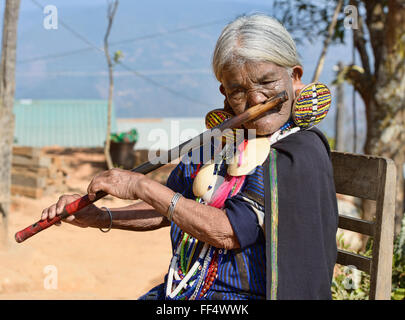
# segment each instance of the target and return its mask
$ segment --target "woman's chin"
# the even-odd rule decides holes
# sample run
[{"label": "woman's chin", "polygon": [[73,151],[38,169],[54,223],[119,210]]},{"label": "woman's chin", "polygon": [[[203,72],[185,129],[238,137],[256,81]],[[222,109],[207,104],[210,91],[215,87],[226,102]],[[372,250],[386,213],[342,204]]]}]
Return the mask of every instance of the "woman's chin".
[{"label": "woman's chin", "polygon": [[246,123],[245,128],[249,130],[254,130],[256,136],[265,136],[270,134],[277,130],[272,130],[272,126],[262,124],[254,122],[251,122],[247,124]]},{"label": "woman's chin", "polygon": [[278,130],[288,121],[289,115],[279,114],[271,114],[253,121],[248,122],[244,125],[246,129],[255,130],[255,134],[258,136],[264,136],[272,134]]}]

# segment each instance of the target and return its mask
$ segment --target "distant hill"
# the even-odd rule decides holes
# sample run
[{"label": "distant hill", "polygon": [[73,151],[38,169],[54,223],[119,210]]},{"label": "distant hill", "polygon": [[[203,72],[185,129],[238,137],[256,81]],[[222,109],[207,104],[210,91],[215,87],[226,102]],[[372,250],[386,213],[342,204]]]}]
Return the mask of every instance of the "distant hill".
[{"label": "distant hill", "polygon": [[[271,13],[271,2],[263,1],[244,1],[208,0],[202,1],[168,0],[135,1],[121,0],[110,38],[111,51],[120,50],[124,53],[123,63],[169,90],[154,85],[117,65],[115,75],[115,94],[114,101],[118,118],[159,117],[203,117],[207,110],[223,106],[223,98],[218,89],[219,84],[212,73],[210,63],[216,40],[225,24],[241,14],[256,12]],[[85,39],[101,49],[106,26],[106,1],[94,0],[70,1],[56,0],[52,2],[58,9],[60,22],[58,30],[46,30],[43,26],[44,13],[29,0],[24,0],[21,4],[18,34],[16,99],[107,99],[108,81],[106,64],[104,54],[79,38],[84,35]],[[299,47],[305,69],[304,82],[309,82],[321,49],[321,43]],[[332,66],[340,59],[349,59],[346,46],[331,48],[321,80],[328,84],[333,80]],[[333,133],[333,116],[328,116],[324,125],[329,134]],[[64,53],[67,55],[57,58],[51,56]],[[47,55],[48,59],[34,59]],[[68,54],[83,49],[78,54]],[[45,0],[36,0],[45,5]],[[72,31],[67,30],[63,25],[67,25]],[[172,92],[180,92],[181,96]]]}]

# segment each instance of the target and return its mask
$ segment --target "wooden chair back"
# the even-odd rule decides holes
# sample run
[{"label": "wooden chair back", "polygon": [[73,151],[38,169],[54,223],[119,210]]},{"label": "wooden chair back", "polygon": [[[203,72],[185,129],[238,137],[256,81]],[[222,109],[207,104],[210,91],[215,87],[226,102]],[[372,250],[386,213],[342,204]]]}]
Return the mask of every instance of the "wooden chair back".
[{"label": "wooden chair back", "polygon": [[372,258],[338,249],[337,263],[346,266],[350,265],[370,274],[370,285],[369,300],[391,300],[393,246],[394,234],[396,167],[391,159],[380,157],[337,152],[332,152],[332,161],[334,172],[334,180],[337,193],[375,201],[376,207],[375,221],[368,221],[347,216],[339,212],[339,228],[356,232],[373,238]]}]

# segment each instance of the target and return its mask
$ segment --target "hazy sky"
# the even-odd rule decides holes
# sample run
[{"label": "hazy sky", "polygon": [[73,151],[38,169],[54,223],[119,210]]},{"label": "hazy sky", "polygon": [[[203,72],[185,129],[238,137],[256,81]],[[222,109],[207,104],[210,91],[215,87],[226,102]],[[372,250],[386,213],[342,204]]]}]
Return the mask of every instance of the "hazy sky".
[{"label": "hazy sky", "polygon": [[[179,114],[186,116],[203,116],[206,108],[186,101],[182,97],[172,94],[169,90],[181,91],[187,96],[211,106],[220,107],[223,99],[218,90],[218,85],[212,74],[210,63],[212,52],[216,39],[227,22],[241,14],[257,11],[269,13],[272,6],[270,0],[195,0],[191,1],[179,0],[121,0],[110,38],[112,50],[122,50],[124,54],[124,62],[132,68],[169,89],[160,88],[158,91],[153,84],[136,77],[127,70],[116,68],[116,93],[114,102],[119,117],[132,117],[175,116]],[[97,50],[88,50],[80,54],[68,55],[62,58],[41,60],[25,63],[19,62],[32,58],[69,52],[89,48],[89,44],[82,40],[81,36],[96,46],[101,48],[106,24],[106,0],[21,0],[19,31],[19,41],[17,51],[17,98],[54,99],[78,98],[83,99],[105,99],[108,86],[105,59]],[[349,37],[348,44],[330,47],[320,80],[330,86],[334,78],[333,66],[339,61],[351,63],[351,43]],[[310,83],[322,46],[321,40],[312,44],[297,45],[304,68],[303,82]],[[35,2],[44,6],[50,4],[57,6],[60,21],[66,23],[71,30],[66,30],[62,24],[57,30],[45,31],[42,25],[44,14]],[[219,20],[223,22],[209,26],[126,44],[114,46],[114,42],[145,35],[174,30],[185,27],[214,22]],[[351,87],[346,85],[347,116],[350,120]],[[328,132],[332,133],[334,111],[333,107],[328,117],[327,124]],[[357,99],[360,112],[362,107],[361,99]],[[167,106],[163,109],[158,109],[155,105]],[[131,110],[137,110],[134,114]]]}]

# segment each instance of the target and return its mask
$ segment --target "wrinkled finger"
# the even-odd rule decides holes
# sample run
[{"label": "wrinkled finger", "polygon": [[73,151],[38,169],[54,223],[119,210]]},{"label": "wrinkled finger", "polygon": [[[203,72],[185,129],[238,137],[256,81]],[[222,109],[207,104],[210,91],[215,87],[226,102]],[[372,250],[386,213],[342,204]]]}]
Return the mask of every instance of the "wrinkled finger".
[{"label": "wrinkled finger", "polygon": [[[67,204],[71,203],[81,198],[82,198],[82,196],[78,194],[74,194],[70,196],[67,202]],[[65,219],[61,220],[68,223],[72,223],[76,218],[74,214],[70,214]],[[76,225],[75,223],[72,224]]]},{"label": "wrinkled finger", "polygon": [[49,206],[48,213],[48,219],[52,220],[56,215],[56,204],[52,205],[50,208]]},{"label": "wrinkled finger", "polygon": [[63,220],[63,221],[68,222],[72,222],[75,218],[75,216],[73,215],[69,215],[68,217]]},{"label": "wrinkled finger", "polygon": [[48,213],[48,219],[51,220],[57,215],[56,210],[56,204],[53,204],[50,208],[49,206]]},{"label": "wrinkled finger", "polygon": [[46,208],[42,211],[41,220],[46,220],[48,216],[48,208]]},{"label": "wrinkled finger", "polygon": [[66,205],[75,201],[79,198],[80,198],[80,195],[76,194],[72,195],[62,195],[56,205],[56,212],[58,215],[63,213],[64,209]]},{"label": "wrinkled finger", "polygon": [[[72,197],[72,200],[68,202],[70,203],[73,202],[81,198],[82,196],[78,194],[74,194],[70,197]],[[62,221],[71,222],[75,219],[75,218],[76,217],[72,214],[70,215]]]},{"label": "wrinkled finger", "polygon": [[96,198],[96,193],[99,191],[104,191],[108,193],[108,191],[104,189],[106,185],[103,180],[98,179],[93,181],[92,181],[88,187],[87,191],[89,199],[92,201]]},{"label": "wrinkled finger", "polygon": [[56,205],[56,214],[60,214],[62,213],[65,206],[69,201],[70,196],[61,196],[59,199],[59,200]]},{"label": "wrinkled finger", "polygon": [[95,194],[94,190],[93,192],[94,186],[97,182],[98,178],[98,175],[97,175],[94,177],[93,178],[88,186],[87,191],[88,196],[90,200],[94,200]]}]

